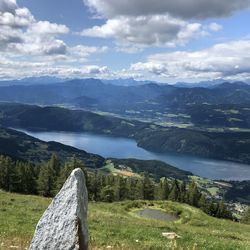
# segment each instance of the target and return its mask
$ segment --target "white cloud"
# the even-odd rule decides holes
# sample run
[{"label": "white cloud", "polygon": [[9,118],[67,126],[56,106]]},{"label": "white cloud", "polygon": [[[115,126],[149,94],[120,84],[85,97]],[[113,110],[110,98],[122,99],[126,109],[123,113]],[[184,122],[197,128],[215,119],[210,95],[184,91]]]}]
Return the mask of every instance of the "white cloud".
[{"label": "white cloud", "polygon": [[152,55],[148,57],[147,62],[139,62],[131,65],[130,70],[133,71],[142,73],[144,72],[148,73],[149,72],[155,75],[159,75],[165,79],[175,78],[176,80],[181,79],[191,79],[195,78],[200,79],[229,78],[227,79],[250,77],[250,40],[241,40],[239,41],[234,41],[226,43],[217,44],[209,48],[192,52],[180,51]]},{"label": "white cloud", "polygon": [[187,19],[200,19],[218,17],[222,17],[226,16],[231,15],[237,11],[250,7],[250,0],[183,0],[137,0],[133,1],[129,0],[84,0],[85,4],[86,4],[95,12],[109,19],[120,16],[145,16],[150,15],[169,14],[173,16],[182,18]]},{"label": "white cloud", "polygon": [[16,8],[17,8],[17,5],[15,0],[1,0],[0,3],[0,12],[5,13],[3,12],[7,12],[14,13]]},{"label": "white cloud", "polygon": [[21,62],[9,61],[5,60],[3,64],[2,59],[0,62],[0,79],[18,79],[35,76],[46,76],[51,75],[64,78],[72,78],[76,77],[76,78],[80,77],[84,78],[88,77],[107,78],[111,75],[109,69],[105,66],[91,65],[87,65],[75,67],[73,66],[69,67],[66,65],[56,65],[56,66],[51,63],[47,62]]},{"label": "white cloud", "polygon": [[34,21],[34,17],[31,14],[27,8],[19,8],[21,9],[16,9],[14,14],[10,12],[1,12],[0,15],[0,25],[11,26],[9,27],[18,28],[27,27],[28,25]]},{"label": "white cloud", "polygon": [[0,3],[0,47],[2,53],[7,53],[14,54],[20,56],[27,55],[43,55],[60,54],[65,54],[67,49],[63,41],[56,38],[59,35],[68,33],[69,29],[64,25],[53,23],[46,21],[36,21],[33,16],[27,8],[19,8],[14,0],[2,0]]},{"label": "white cloud", "polygon": [[208,25],[208,29],[215,32],[220,31],[223,27],[220,25],[214,22],[212,23],[211,23]]},{"label": "white cloud", "polygon": [[11,28],[7,26],[2,26],[4,27],[0,27],[0,48],[2,52],[7,48],[8,48],[9,45],[14,44],[18,44],[23,42],[23,36],[22,32],[18,30],[12,29]]},{"label": "white cloud", "polygon": [[203,25],[199,22],[194,21],[194,19],[201,19],[231,15],[236,11],[250,6],[250,0],[226,0],[222,1],[214,0],[209,1],[205,0],[163,0],[138,0],[134,1],[124,0],[84,0],[85,4],[91,9],[93,13],[98,15],[106,21],[103,25],[96,26],[83,30],[80,34],[84,36],[104,38],[114,38],[119,47],[118,50],[129,53],[136,51],[148,46],[169,47],[183,46],[192,40],[210,34],[210,32],[217,32],[223,27],[216,23],[212,23],[208,25]]},{"label": "white cloud", "polygon": [[67,34],[71,31],[66,25],[36,20],[27,8],[19,8],[19,7],[14,0],[0,0],[0,60],[0,78],[17,78],[35,75],[58,74],[67,75],[71,72],[74,76],[78,71],[80,76],[87,75],[98,75],[107,74],[108,70],[107,67],[93,65],[81,66],[76,67],[75,65],[80,65],[87,62],[86,61],[92,54],[103,53],[109,49],[106,46],[100,47],[79,45],[71,47],[66,44],[59,36]]},{"label": "white cloud", "polygon": [[36,35],[54,35],[67,34],[69,31],[68,27],[67,27],[64,25],[53,23],[51,23],[47,21],[39,21],[34,23],[29,27],[28,32],[28,33]]},{"label": "white cloud", "polygon": [[121,17],[113,19],[109,19],[104,25],[100,26],[95,26],[91,28],[82,31],[81,35],[85,36],[105,38],[115,38],[122,46],[130,44],[136,47],[153,46],[174,47],[178,45],[184,45],[190,40],[204,35],[205,33],[200,23],[191,23],[165,15],[155,15],[153,16],[125,17]]},{"label": "white cloud", "polygon": [[78,45],[71,48],[70,49],[71,54],[79,58],[85,58],[91,55],[91,54],[98,53],[104,53],[108,51],[108,47],[106,46],[99,47],[93,46]]}]

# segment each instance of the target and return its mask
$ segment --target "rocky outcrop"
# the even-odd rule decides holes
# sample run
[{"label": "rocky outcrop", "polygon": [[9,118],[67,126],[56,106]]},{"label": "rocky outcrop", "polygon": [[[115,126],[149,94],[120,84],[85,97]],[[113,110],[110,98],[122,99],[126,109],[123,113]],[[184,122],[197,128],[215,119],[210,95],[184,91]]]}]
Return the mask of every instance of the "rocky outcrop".
[{"label": "rocky outcrop", "polygon": [[53,200],[41,218],[37,225],[36,230],[29,249],[32,250],[88,250],[87,212],[88,198],[84,175],[81,169],[75,169],[71,174],[60,191]]}]

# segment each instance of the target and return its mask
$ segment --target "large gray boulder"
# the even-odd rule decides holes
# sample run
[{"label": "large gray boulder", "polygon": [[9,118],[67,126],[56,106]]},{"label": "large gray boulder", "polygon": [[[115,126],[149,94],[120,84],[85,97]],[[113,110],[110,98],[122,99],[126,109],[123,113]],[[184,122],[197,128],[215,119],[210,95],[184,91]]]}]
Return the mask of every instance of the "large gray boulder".
[{"label": "large gray boulder", "polygon": [[37,225],[36,230],[29,249],[32,250],[88,250],[88,240],[87,217],[88,196],[86,187],[84,174],[81,169],[75,169],[71,174],[60,191],[53,200],[41,218]]}]

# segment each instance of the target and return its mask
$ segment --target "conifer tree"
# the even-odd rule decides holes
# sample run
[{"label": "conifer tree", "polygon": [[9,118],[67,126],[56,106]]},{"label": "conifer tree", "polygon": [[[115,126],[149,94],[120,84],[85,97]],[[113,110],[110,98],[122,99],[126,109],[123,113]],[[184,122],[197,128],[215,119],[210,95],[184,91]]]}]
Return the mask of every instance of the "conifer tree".
[{"label": "conifer tree", "polygon": [[218,204],[217,202],[217,206],[216,217],[221,218],[231,219],[232,217],[232,215],[230,211],[228,210],[227,209],[224,202],[221,200]]},{"label": "conifer tree", "polygon": [[100,171],[95,171],[93,175],[91,176],[88,190],[89,190],[90,195],[91,193],[90,198],[91,200],[98,201],[100,200],[102,185],[101,186],[102,180],[101,182],[102,176],[99,172]]},{"label": "conifer tree", "polygon": [[66,180],[74,169],[74,167],[72,163],[73,162],[66,162],[61,170],[56,182],[56,188],[58,192],[62,187]]},{"label": "conifer tree", "polygon": [[201,194],[198,204],[199,208],[202,208],[200,209],[206,213],[209,213],[209,204],[204,194]]},{"label": "conifer tree", "polygon": [[186,184],[185,181],[183,181],[180,186],[180,192],[178,197],[178,201],[184,203],[186,202],[187,196]]},{"label": "conifer tree", "polygon": [[189,186],[187,196],[187,202],[191,205],[197,207],[198,207],[198,204],[200,199],[200,195],[201,195],[195,182],[193,180],[192,182]]},{"label": "conifer tree", "polygon": [[144,189],[143,180],[139,179],[137,179],[134,190],[134,196],[135,200],[143,200],[144,198]]},{"label": "conifer tree", "polygon": [[154,198],[154,185],[150,178],[149,179],[148,175],[146,175],[143,180],[143,185],[144,195],[144,199],[147,200],[153,200]]},{"label": "conifer tree", "polygon": [[171,191],[169,195],[169,200],[174,201],[178,201],[180,191],[178,182],[176,179],[172,182]]},{"label": "conifer tree", "polygon": [[250,207],[248,207],[245,212],[242,218],[241,222],[246,224],[250,224]]},{"label": "conifer tree", "polygon": [[103,188],[102,189],[100,193],[100,199],[105,202],[111,202],[115,200],[114,188],[112,186],[108,185]]}]

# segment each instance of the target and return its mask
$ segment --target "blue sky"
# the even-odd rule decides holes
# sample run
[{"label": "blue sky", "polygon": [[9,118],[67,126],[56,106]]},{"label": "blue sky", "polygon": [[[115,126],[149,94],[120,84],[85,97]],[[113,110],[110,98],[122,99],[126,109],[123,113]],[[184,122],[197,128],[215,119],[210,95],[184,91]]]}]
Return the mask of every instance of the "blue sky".
[{"label": "blue sky", "polygon": [[71,0],[0,0],[0,78],[5,79],[47,75],[66,78],[83,78],[87,77],[106,78],[124,78],[133,77],[137,79],[145,79],[171,83],[182,81],[191,82],[216,79],[241,80],[250,79],[250,0],[198,0],[157,0],[153,1],[149,0]]}]

